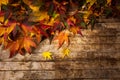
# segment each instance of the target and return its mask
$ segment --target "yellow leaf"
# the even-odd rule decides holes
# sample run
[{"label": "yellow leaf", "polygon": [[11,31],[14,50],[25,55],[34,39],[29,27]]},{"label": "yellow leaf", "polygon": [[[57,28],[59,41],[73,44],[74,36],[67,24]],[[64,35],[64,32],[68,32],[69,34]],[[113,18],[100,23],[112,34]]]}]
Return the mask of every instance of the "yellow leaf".
[{"label": "yellow leaf", "polygon": [[29,7],[33,10],[33,12],[39,11],[39,7],[37,6],[30,5]]},{"label": "yellow leaf", "polygon": [[110,5],[111,5],[111,1],[113,0],[107,0],[107,4]]},{"label": "yellow leaf", "polygon": [[32,0],[23,0],[24,3],[28,5],[31,5],[32,4]]},{"label": "yellow leaf", "polygon": [[64,48],[66,49],[63,49],[62,54],[63,52],[63,59],[66,55],[68,57],[70,53],[70,50],[68,48]]},{"label": "yellow leaf", "polygon": [[52,57],[52,53],[47,51],[45,52],[43,52],[42,55],[45,59],[52,59],[51,55]]},{"label": "yellow leaf", "polygon": [[55,22],[59,21],[59,16],[61,15],[57,14],[54,14],[54,17],[51,18],[50,21],[47,22],[47,21],[43,23],[50,26],[53,26]]},{"label": "yellow leaf", "polygon": [[0,46],[3,42],[4,44],[4,37],[0,38]]},{"label": "yellow leaf", "polygon": [[86,23],[89,22],[89,18],[88,20],[89,16],[93,13],[90,9],[89,11],[85,11],[87,12],[83,15],[84,20]]},{"label": "yellow leaf", "polygon": [[89,10],[92,6],[96,1],[97,0],[86,0],[86,2],[90,4],[88,7]]},{"label": "yellow leaf", "polygon": [[3,22],[4,20],[4,16],[0,16],[0,22]]},{"label": "yellow leaf", "polygon": [[0,5],[2,4],[6,4],[4,5],[8,4],[9,0],[0,0]]},{"label": "yellow leaf", "polygon": [[0,36],[2,36],[5,32],[5,28],[0,26]]},{"label": "yellow leaf", "polygon": [[49,16],[47,12],[45,11],[38,11],[31,13],[30,17],[31,16],[29,20],[30,21],[35,21],[35,22],[43,20],[49,20]]}]

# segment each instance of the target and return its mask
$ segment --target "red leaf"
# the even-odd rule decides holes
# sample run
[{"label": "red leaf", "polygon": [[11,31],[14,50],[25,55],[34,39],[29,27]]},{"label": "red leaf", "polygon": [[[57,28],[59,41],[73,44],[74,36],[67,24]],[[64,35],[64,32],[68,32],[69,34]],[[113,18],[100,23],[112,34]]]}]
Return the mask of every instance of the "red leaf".
[{"label": "red leaf", "polygon": [[5,47],[10,49],[10,57],[9,55],[10,58],[14,56],[18,51],[20,46],[20,43],[18,41],[15,41],[8,43],[7,47]]}]

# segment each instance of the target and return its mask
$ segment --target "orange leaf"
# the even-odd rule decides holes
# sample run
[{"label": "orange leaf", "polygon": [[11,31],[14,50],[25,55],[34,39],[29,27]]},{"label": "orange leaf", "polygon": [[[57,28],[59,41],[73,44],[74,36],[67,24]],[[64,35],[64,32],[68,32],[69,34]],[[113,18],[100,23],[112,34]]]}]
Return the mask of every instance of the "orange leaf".
[{"label": "orange leaf", "polygon": [[1,5],[2,4],[6,4],[4,5],[8,4],[8,0],[0,0],[0,7]]},{"label": "orange leaf", "polygon": [[11,57],[15,55],[18,51],[20,46],[20,43],[17,41],[19,40],[15,41],[14,41],[10,43],[8,43],[7,48],[10,48],[10,56],[8,57]]},{"label": "orange leaf", "polygon": [[21,49],[24,48],[27,52],[31,52],[31,47],[36,47],[35,41],[34,43],[31,39],[32,38],[26,37],[24,37],[23,40],[22,44],[21,42],[22,46],[21,44]]},{"label": "orange leaf", "polygon": [[[16,24],[15,22],[11,23],[10,24],[11,25],[7,28],[6,33],[10,34],[13,30],[15,28]],[[9,24],[9,22],[7,23]]]},{"label": "orange leaf", "polygon": [[0,36],[4,35],[5,33],[10,34],[12,32],[16,25],[16,23],[7,22],[9,23],[7,23],[8,25],[7,26],[1,25],[0,28]]},{"label": "orange leaf", "polygon": [[70,31],[74,34],[81,34],[79,35],[83,36],[79,27],[70,27]]},{"label": "orange leaf", "polygon": [[32,31],[32,27],[24,24],[22,24],[21,27],[24,32],[25,35],[29,35],[27,34]]},{"label": "orange leaf", "polygon": [[69,31],[67,30],[63,30],[65,31],[61,31],[58,35],[58,36],[55,37],[54,40],[58,40],[59,42],[59,49],[61,47],[64,42],[66,42],[68,45],[69,41],[69,37],[68,39],[69,33]]}]

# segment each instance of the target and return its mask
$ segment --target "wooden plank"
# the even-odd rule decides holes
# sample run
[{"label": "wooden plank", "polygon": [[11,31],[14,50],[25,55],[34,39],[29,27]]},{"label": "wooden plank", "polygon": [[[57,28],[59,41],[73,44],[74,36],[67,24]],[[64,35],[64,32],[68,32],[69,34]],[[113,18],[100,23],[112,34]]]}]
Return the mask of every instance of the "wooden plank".
[{"label": "wooden plank", "polygon": [[0,71],[11,71],[9,70],[13,71],[11,70],[19,71],[21,71],[24,70],[22,71],[26,70],[24,71],[29,70],[27,71],[32,70],[49,70],[53,69],[51,70],[55,69],[53,67],[54,63],[52,62],[0,62]]},{"label": "wooden plank", "polygon": [[56,72],[56,78],[60,79],[64,79],[67,78],[65,79],[70,78],[82,78],[82,79],[86,78],[91,79],[89,78],[94,79],[96,79],[94,78],[99,79],[115,79],[113,80],[117,79],[115,78],[120,79],[120,70],[119,69],[113,70],[109,69],[111,70],[101,69],[90,69],[92,70],[88,69],[89,70],[83,69],[85,70],[79,70],[73,71],[75,70],[71,71],[73,70],[63,70],[59,71],[61,70],[57,71]]},{"label": "wooden plank", "polygon": [[0,62],[0,71],[22,71],[37,70],[45,71],[48,70],[46,71],[53,70],[63,70],[61,69],[68,70],[72,70],[87,69],[119,69],[120,67],[120,61],[106,60],[103,61],[98,59],[99,60],[90,60],[92,61],[88,60],[84,60],[78,61],[77,60],[71,61],[63,60],[65,61],[60,61],[52,62],[54,61],[48,62],[33,62],[35,61],[27,62]]},{"label": "wooden plank", "polygon": [[[68,79],[72,80],[70,79],[75,79],[75,80],[77,79],[82,80],[80,79],[84,79],[88,80],[86,79],[90,80],[89,79],[93,80],[97,80],[102,79],[102,80],[107,79],[105,80],[109,79],[108,80],[110,79],[115,80],[119,79],[118,80],[120,79],[120,69],[87,69],[89,70],[85,69],[80,69],[82,70],[65,70],[49,71],[14,71],[16,72],[12,71],[5,71],[4,80],[10,80],[8,79],[17,80],[42,80],[40,79],[45,80],[43,79],[47,80],[49,79],[56,80],[60,79],[64,80]],[[10,77],[7,77],[8,76]]]}]

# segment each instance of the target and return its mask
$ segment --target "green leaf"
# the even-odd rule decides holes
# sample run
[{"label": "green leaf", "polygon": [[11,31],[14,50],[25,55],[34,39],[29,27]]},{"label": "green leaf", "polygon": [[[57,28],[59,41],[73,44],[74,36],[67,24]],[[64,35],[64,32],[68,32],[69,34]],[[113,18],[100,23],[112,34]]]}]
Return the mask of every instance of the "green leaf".
[{"label": "green leaf", "polygon": [[85,22],[81,22],[80,24],[83,28],[87,28],[87,27]]}]

